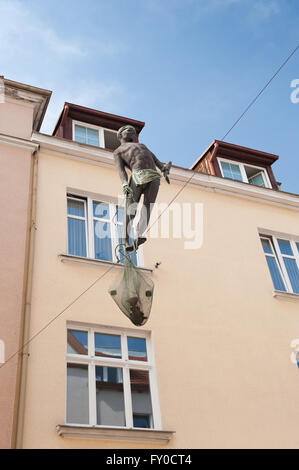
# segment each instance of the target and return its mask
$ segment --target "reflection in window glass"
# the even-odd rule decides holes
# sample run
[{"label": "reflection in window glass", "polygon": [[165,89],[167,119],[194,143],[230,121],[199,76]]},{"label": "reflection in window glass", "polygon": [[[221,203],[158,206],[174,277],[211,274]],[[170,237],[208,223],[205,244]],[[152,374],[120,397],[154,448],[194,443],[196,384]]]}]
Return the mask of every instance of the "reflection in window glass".
[{"label": "reflection in window glass", "polygon": [[251,177],[248,177],[248,182],[251,184],[263,187],[265,187],[264,179],[263,178],[262,173],[259,173]]},{"label": "reflection in window glass", "polygon": [[97,425],[121,426],[125,426],[125,420],[124,397],[123,388],[122,369],[110,367],[96,366],[96,395],[97,417]]},{"label": "reflection in window glass", "polygon": [[299,294],[299,270],[295,259],[289,258],[284,257],[284,261],[288,274],[290,281],[292,286],[293,292]]},{"label": "reflection in window glass", "polygon": [[143,338],[128,337],[127,339],[128,343],[128,355],[130,360],[134,360],[147,361],[146,340]]},{"label": "reflection in window glass", "polygon": [[146,428],[150,428],[150,422],[151,416],[146,414],[135,414],[137,413],[133,414],[133,427]]},{"label": "reflection in window glass", "polygon": [[278,242],[280,250],[283,255],[288,255],[293,256],[293,253],[290,242],[286,240],[278,239]]},{"label": "reflection in window glass", "polygon": [[110,223],[94,220],[94,242],[95,258],[108,261],[112,261],[112,245],[111,240]]},{"label": "reflection in window glass", "polygon": [[74,330],[68,330],[67,335],[67,352],[71,354],[89,355],[88,354],[88,336],[87,332]]},{"label": "reflection in window glass", "polygon": [[86,143],[86,129],[84,126],[80,126],[76,124],[75,127],[75,141],[82,143]]},{"label": "reflection in window glass", "polygon": [[267,239],[262,238],[261,240],[264,252],[265,253],[272,254],[273,252],[272,253],[272,248],[269,240]]},{"label": "reflection in window glass", "polygon": [[242,181],[242,177],[239,165],[235,164],[232,164],[228,162],[221,162],[221,165],[224,177],[227,178],[239,181]]},{"label": "reflection in window glass", "polygon": [[122,207],[118,206],[117,207],[116,209],[117,213],[117,222],[123,223],[124,219],[124,209]]},{"label": "reflection in window glass", "polygon": [[97,129],[95,129],[75,124],[75,133],[74,140],[78,142],[95,146],[99,146],[99,133]]},{"label": "reflection in window glass", "polygon": [[106,203],[93,201],[93,213],[94,217],[102,218],[104,219],[108,219],[110,218],[109,209],[109,205]]},{"label": "reflection in window glass", "polygon": [[[117,228],[118,232],[118,240],[119,246],[117,251],[117,255],[118,255],[120,259],[120,263],[124,264],[124,252],[126,256],[130,256],[131,259],[134,265],[137,266],[137,252],[130,252],[125,253],[125,250],[123,243],[123,239],[124,235],[123,230],[123,226],[118,224]],[[130,236],[129,241],[129,243],[132,243],[132,239]]]},{"label": "reflection in window glass", "polygon": [[87,128],[86,127],[87,133],[87,144],[95,146],[99,146],[99,133],[97,129]]},{"label": "reflection in window glass", "polygon": [[272,279],[274,287],[276,290],[283,291],[285,292],[286,290],[278,265],[276,258],[273,256],[266,256],[266,258],[268,266]]},{"label": "reflection in window glass", "polygon": [[106,357],[111,358],[122,358],[121,351],[121,340],[119,335],[114,335],[95,333],[95,352],[96,356]]},{"label": "reflection in window glass", "polygon": [[86,235],[85,222],[84,220],[68,217],[68,253],[72,255],[86,257]]},{"label": "reflection in window glass", "polygon": [[89,407],[88,384],[88,366],[80,364],[68,364],[67,369],[67,423],[82,424],[89,424]]},{"label": "reflection in window glass", "polygon": [[67,202],[67,211],[68,215],[78,216],[81,217],[85,217],[85,208],[84,201],[72,199],[68,199]]},{"label": "reflection in window glass", "polygon": [[[149,376],[149,372],[144,370],[136,370],[130,369],[130,381],[131,385],[132,401],[133,423],[135,422],[134,426],[141,423],[141,427],[153,428],[152,412],[152,408],[150,391]],[[142,422],[136,418],[141,415],[149,417],[147,419]]]}]

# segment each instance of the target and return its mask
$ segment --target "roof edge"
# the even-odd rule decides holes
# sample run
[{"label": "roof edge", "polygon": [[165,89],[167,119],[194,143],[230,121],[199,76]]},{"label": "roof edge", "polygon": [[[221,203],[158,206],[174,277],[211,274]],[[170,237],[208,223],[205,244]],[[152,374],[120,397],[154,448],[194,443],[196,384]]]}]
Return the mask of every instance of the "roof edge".
[{"label": "roof edge", "polygon": [[52,93],[52,91],[45,89],[22,83],[7,79],[3,76],[0,76],[0,78],[3,82],[4,88],[4,95],[11,99],[20,101],[27,102],[33,105],[34,109],[33,120],[33,131],[39,131],[43,121]]},{"label": "roof edge", "polygon": [[215,139],[213,141],[204,151],[190,167],[190,169],[194,169],[200,162],[205,156],[210,149],[216,144],[221,148],[236,150],[237,150],[244,153],[254,155],[268,159],[272,160],[272,163],[279,159],[279,155],[261,151],[259,150],[248,147],[242,146],[228,142],[223,141]]}]

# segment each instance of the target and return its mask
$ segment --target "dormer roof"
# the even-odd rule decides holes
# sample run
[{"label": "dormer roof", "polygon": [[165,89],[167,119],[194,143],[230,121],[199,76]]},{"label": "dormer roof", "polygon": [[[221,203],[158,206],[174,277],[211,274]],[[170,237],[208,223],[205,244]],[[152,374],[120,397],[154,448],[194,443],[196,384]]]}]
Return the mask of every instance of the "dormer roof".
[{"label": "dormer roof", "polygon": [[52,134],[54,136],[58,136],[72,140],[73,137],[72,132],[72,121],[74,120],[116,131],[121,127],[125,125],[132,125],[136,130],[138,136],[145,124],[144,122],[112,114],[71,103],[65,102],[63,109],[56,124]]},{"label": "dormer roof", "polygon": [[268,153],[254,149],[218,140],[214,140],[208,147],[192,165],[190,169],[196,171],[221,177],[223,177],[220,167],[219,158],[236,162],[237,163],[245,164],[263,168],[267,173],[273,189],[279,189],[279,184],[276,180],[273,173],[272,168],[273,163],[278,160],[279,156],[274,154]]}]

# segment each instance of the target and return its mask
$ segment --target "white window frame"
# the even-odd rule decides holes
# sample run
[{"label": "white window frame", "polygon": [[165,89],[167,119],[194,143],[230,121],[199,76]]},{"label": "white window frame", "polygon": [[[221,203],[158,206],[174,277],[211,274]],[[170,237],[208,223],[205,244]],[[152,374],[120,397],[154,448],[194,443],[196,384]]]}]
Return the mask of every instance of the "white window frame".
[{"label": "white window frame", "polygon": [[[84,220],[85,222],[85,234],[86,252],[86,256],[88,256],[88,236],[87,211],[87,207],[86,200],[82,198],[77,198],[73,196],[67,196],[67,202],[70,198],[70,200],[74,200],[79,201],[84,203],[84,209],[85,217],[78,216],[76,215],[72,215],[68,214],[68,203],[67,206],[67,219],[70,218],[78,220]],[[69,240],[68,233],[68,222],[67,224],[67,253],[69,253],[69,249],[68,238]]]},{"label": "white window frame", "polygon": [[[123,226],[123,223],[117,221],[117,205],[101,198],[98,199],[94,197],[84,196],[76,196],[71,194],[67,194],[67,199],[78,200],[84,203],[86,217],[84,218],[77,216],[69,216],[68,213],[66,217],[70,217],[82,220],[85,219],[86,243],[86,258],[96,259],[100,261],[102,259],[95,258],[94,241],[94,229],[93,222],[96,220],[109,223],[110,227],[111,235],[112,262],[116,263],[118,262],[115,251],[118,244],[119,244],[117,226]],[[93,202],[102,202],[109,206],[109,212],[110,218],[108,219],[100,218],[93,215]],[[144,267],[143,252],[142,247],[139,247],[136,253],[137,263],[137,267]],[[68,239],[68,225],[67,227],[67,254],[73,255],[69,252]],[[125,210],[123,206],[118,206],[122,209]],[[67,206],[65,211],[67,212]]]},{"label": "white window frame", "polygon": [[[264,235],[260,234],[260,240],[265,239],[269,241],[272,248],[273,254],[263,253],[267,256],[271,256],[276,258],[276,259],[281,276],[283,282],[287,293],[292,293],[299,296],[299,294],[293,291],[292,285],[284,262],[283,258],[295,259],[299,270],[299,252],[297,247],[298,241],[294,239],[286,238],[285,236],[281,236],[277,237],[272,235]],[[289,242],[293,251],[294,255],[286,255],[281,253],[279,245],[278,240],[283,240]]]},{"label": "white window frame", "polygon": [[[75,137],[75,126],[76,124],[82,127],[98,130],[99,140],[99,147],[104,148],[106,148],[105,143],[105,139],[104,130],[117,134],[117,132],[112,129],[94,125],[87,123],[75,120],[72,120],[72,129],[73,141],[76,142]],[[110,151],[112,150],[108,149],[106,149]]]},{"label": "white window frame", "polygon": [[[71,329],[88,333],[88,355],[73,354],[66,352],[66,384],[67,382],[67,364],[83,364],[88,366],[89,404],[89,424],[84,425],[71,423],[67,423],[67,385],[65,388],[65,424],[73,426],[90,426],[100,428],[115,428],[116,426],[102,425],[97,425],[96,390],[96,366],[117,367],[122,368],[123,374],[123,386],[125,417],[126,426],[117,426],[118,429],[148,429],[161,430],[162,426],[155,369],[155,364],[152,339],[150,331],[135,330],[112,327],[101,326],[97,327],[93,326],[67,322],[66,335],[66,346],[67,344],[67,331]],[[153,426],[152,428],[143,428],[133,427],[133,413],[131,389],[130,378],[130,369],[148,371],[149,373],[149,380],[151,401]],[[94,344],[93,337],[95,333],[117,335],[121,336],[121,344],[122,358],[103,358],[95,355]],[[128,359],[127,336],[146,339],[147,361],[141,361]]]},{"label": "white window frame", "polygon": [[221,176],[225,178],[222,167],[221,162],[223,162],[233,164],[238,166],[240,170],[243,182],[250,184],[246,173],[245,166],[260,170],[260,175],[261,173],[266,188],[272,188],[272,184],[271,183],[267,172],[265,168],[254,165],[249,164],[236,161],[223,158],[219,157],[217,157],[217,158],[221,172]]}]

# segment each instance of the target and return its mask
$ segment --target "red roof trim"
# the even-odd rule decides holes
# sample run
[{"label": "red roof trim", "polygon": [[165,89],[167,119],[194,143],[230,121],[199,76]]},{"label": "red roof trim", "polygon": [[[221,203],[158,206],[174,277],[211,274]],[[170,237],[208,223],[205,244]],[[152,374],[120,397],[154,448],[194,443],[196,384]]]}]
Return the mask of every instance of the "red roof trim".
[{"label": "red roof trim", "polygon": [[218,148],[218,152],[221,153],[221,149],[235,150],[241,152],[239,153],[244,153],[259,157],[269,161],[272,165],[280,156],[273,154],[254,149],[218,140],[214,140],[208,147],[201,155],[192,165],[189,169],[195,169],[198,164],[205,156],[210,149],[217,143],[219,147]]},{"label": "red roof trim", "polygon": [[81,120],[85,123],[84,117],[89,119],[86,122],[95,121],[95,125],[99,125],[96,121],[104,121],[108,123],[114,124],[114,127],[117,128],[127,124],[132,125],[136,130],[138,135],[145,125],[145,122],[136,120],[129,118],[113,114],[108,113],[90,108],[82,106],[67,102],[65,102],[63,109],[61,113],[53,131],[52,135],[56,135],[59,127],[63,125],[62,120],[64,121],[66,117],[72,119]]}]

